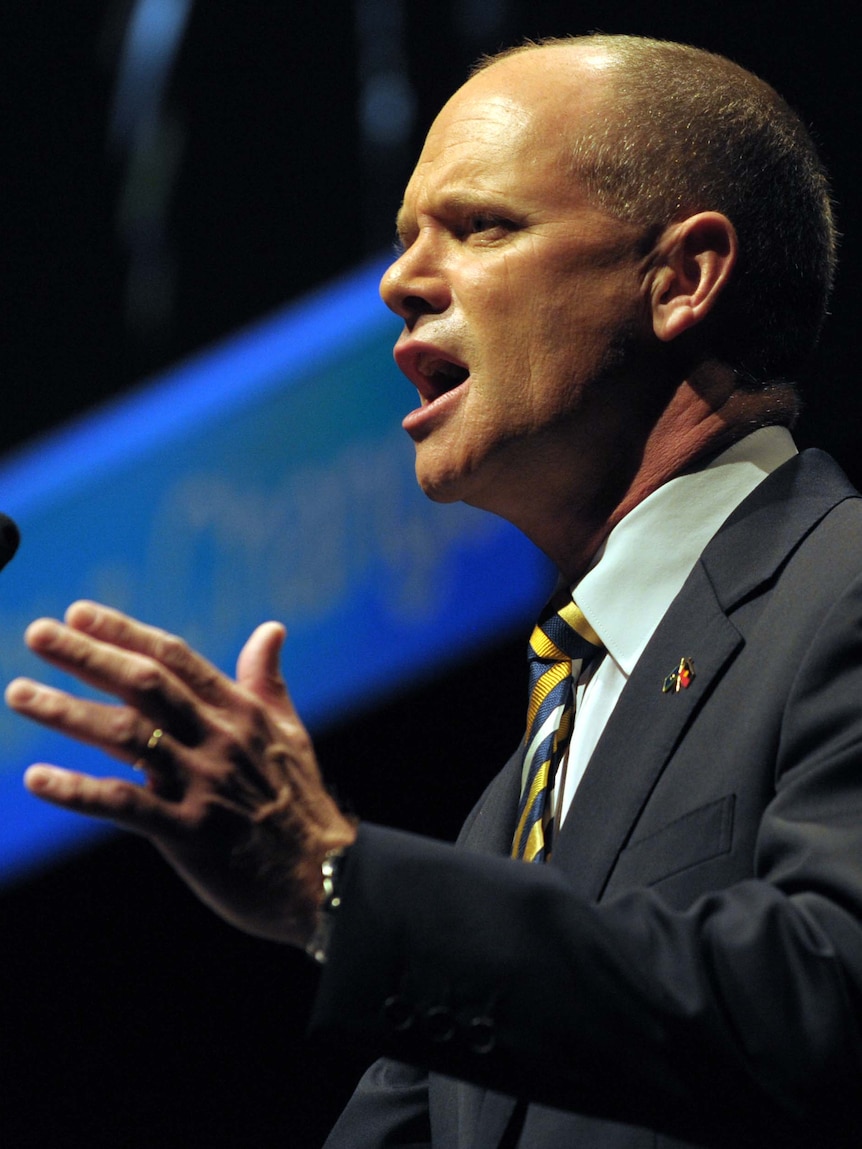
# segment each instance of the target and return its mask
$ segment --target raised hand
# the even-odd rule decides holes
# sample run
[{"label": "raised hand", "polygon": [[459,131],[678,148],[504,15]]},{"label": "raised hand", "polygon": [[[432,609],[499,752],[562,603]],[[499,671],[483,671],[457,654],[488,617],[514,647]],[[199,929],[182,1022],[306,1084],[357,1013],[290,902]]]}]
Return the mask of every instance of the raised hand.
[{"label": "raised hand", "polygon": [[63,622],[39,618],[25,632],[28,647],[51,664],[119,699],[118,706],[84,698],[19,677],[7,686],[6,702],[16,712],[141,768],[147,780],[143,786],[118,778],[98,778],[45,764],[31,765],[24,781],[33,794],[72,811],[108,820],[150,838],[201,898],[232,923],[249,932],[303,946],[313,931],[321,898],[320,866],[326,851],[352,842],[356,828],[340,811],[322,783],[311,740],[295,710],[280,673],[279,658],[285,635],[282,625],[268,621],[254,631],[240,654],[235,682],[174,636],[90,601],[72,604]]}]

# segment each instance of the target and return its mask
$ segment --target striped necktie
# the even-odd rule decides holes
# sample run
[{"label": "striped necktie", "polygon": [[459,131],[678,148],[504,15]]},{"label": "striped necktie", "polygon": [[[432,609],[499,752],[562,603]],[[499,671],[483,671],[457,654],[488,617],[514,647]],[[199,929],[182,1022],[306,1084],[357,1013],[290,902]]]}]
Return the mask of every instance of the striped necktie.
[{"label": "striped necktie", "polygon": [[511,856],[528,861],[544,862],[550,853],[552,807],[551,798],[557,770],[566,752],[573,727],[574,713],[574,685],[586,666],[603,648],[601,640],[565,589],[550,601],[533,632],[528,650],[530,690],[518,820]]}]

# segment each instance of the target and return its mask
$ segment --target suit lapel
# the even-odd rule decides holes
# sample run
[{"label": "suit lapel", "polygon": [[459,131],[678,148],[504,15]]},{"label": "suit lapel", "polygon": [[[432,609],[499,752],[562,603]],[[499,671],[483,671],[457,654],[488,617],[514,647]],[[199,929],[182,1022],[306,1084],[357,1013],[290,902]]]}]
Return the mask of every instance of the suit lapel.
[{"label": "suit lapel", "polygon": [[[830,458],[812,450],[794,458],[769,476],[735,511],[713,539],[666,614],[636,666],[597,745],[562,828],[550,864],[564,868],[576,892],[589,899],[598,899],[647,799],[695,713],[744,642],[727,613],[771,579],[792,552],[825,514],[846,497],[859,497]],[[666,675],[677,667],[682,656],[691,659],[697,673],[688,689],[665,694],[661,688]]]},{"label": "suit lapel", "polygon": [[[713,683],[743,642],[736,629],[723,613],[702,567],[697,567],[639,660],[598,743],[571,806],[549,864],[563,867],[576,892],[589,900],[598,900],[616,859],[653,788],[685,730]],[[661,690],[666,676],[677,667],[682,656],[693,661],[695,675],[688,689],[667,693]]]}]

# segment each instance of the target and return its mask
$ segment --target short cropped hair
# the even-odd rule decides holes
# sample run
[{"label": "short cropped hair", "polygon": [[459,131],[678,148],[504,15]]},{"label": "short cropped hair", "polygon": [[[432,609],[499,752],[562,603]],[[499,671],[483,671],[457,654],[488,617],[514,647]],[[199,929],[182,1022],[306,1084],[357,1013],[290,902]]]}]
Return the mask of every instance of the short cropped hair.
[{"label": "short cropped hair", "polygon": [[767,83],[724,57],[690,46],[634,36],[596,35],[529,42],[481,61],[477,71],[508,55],[556,46],[590,44],[608,54],[606,98],[587,130],[572,137],[572,170],[598,205],[621,219],[654,230],[657,237],[667,225],[703,210],[722,212],[733,222],[739,241],[738,263],[727,289],[703,329],[709,352],[733,367],[748,387],[792,379],[805,365],[820,335],[834,278],[837,240],[829,180],[808,131],[794,111]]}]

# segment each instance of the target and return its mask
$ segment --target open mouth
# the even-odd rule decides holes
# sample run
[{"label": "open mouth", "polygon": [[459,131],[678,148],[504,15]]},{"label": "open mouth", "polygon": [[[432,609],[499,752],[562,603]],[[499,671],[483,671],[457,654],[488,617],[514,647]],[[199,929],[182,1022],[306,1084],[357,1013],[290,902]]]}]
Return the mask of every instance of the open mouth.
[{"label": "open mouth", "polygon": [[417,385],[423,400],[428,404],[463,383],[468,378],[470,373],[467,367],[439,357],[428,357],[420,360],[417,365],[420,378]]}]

